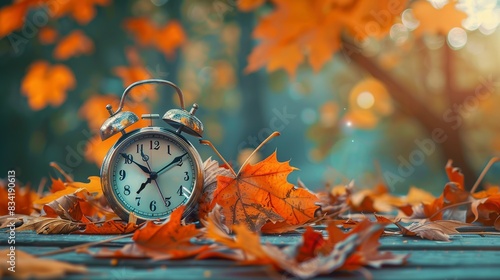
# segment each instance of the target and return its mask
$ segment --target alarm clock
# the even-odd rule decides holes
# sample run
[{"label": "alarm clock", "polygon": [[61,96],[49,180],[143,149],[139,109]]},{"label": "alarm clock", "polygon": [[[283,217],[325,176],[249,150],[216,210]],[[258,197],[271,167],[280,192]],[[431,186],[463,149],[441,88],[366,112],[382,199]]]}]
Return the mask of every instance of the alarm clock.
[{"label": "alarm clock", "polygon": [[[149,79],[133,83],[124,90],[117,110],[115,112],[109,104],[105,107],[111,116],[100,127],[100,136],[103,141],[118,133],[123,134],[107,153],[102,164],[100,173],[103,192],[110,206],[118,216],[127,221],[131,212],[140,220],[159,220],[167,219],[174,210],[182,205],[186,205],[184,217],[188,216],[196,209],[196,205],[202,191],[204,175],[200,155],[194,147],[182,134],[187,134],[201,138],[203,133],[203,123],[194,115],[199,105],[194,104],[189,112],[185,110],[183,94],[180,88],[170,81],[158,79]],[[162,118],[172,129],[150,126],[128,132],[124,130],[139,120],[138,116],[128,111],[122,111],[126,97],[132,88],[140,85],[153,83],[167,85],[175,89],[180,101],[180,109],[172,109],[167,111]],[[146,114],[141,117],[152,121],[159,118],[159,114]]]}]

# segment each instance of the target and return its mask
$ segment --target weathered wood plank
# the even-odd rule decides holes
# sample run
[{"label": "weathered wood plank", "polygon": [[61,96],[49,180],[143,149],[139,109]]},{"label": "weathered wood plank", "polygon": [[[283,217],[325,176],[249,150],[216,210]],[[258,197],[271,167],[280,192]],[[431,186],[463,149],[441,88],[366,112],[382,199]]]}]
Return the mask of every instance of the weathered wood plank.
[{"label": "weathered wood plank", "polygon": [[[500,236],[484,236],[473,234],[460,234],[452,237],[451,242],[442,242],[397,236],[383,237],[381,241],[381,249],[400,254],[410,254],[407,265],[399,267],[385,267],[381,269],[369,269],[376,279],[500,279]],[[117,262],[106,259],[98,259],[86,254],[77,254],[73,252],[48,257],[73,263],[84,264],[89,268],[90,274],[86,275],[71,275],[64,279],[199,279],[207,278],[218,279],[266,279],[277,275],[269,267],[259,266],[237,266],[234,262],[223,260],[187,260],[165,261],[137,260],[121,260]],[[16,248],[35,254],[50,252],[59,248],[107,239],[114,236],[66,235],[38,235],[33,232],[17,232],[16,237]],[[263,242],[282,246],[297,243],[301,238],[298,233],[289,235],[270,235],[261,237]],[[353,279],[364,278],[359,274],[350,274],[345,272],[317,278],[322,279]],[[131,241],[129,238],[97,246],[94,251],[104,247],[115,248]],[[6,232],[0,232],[0,243],[3,248],[7,245],[7,236]]]}]

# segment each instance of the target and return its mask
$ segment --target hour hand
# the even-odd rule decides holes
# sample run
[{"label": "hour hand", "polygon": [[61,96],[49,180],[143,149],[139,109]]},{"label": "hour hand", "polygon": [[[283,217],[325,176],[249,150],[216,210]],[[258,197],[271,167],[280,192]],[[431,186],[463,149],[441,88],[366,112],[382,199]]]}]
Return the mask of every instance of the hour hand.
[{"label": "hour hand", "polygon": [[139,194],[140,194],[141,191],[145,188],[147,184],[151,183],[151,177],[148,177],[146,181],[147,182],[142,183],[140,187],[136,193]]},{"label": "hour hand", "polygon": [[126,154],[124,153],[120,153],[120,154],[126,161],[130,161],[137,165],[142,171],[148,174],[150,174],[151,173],[149,169],[146,167],[138,163],[131,158]]}]

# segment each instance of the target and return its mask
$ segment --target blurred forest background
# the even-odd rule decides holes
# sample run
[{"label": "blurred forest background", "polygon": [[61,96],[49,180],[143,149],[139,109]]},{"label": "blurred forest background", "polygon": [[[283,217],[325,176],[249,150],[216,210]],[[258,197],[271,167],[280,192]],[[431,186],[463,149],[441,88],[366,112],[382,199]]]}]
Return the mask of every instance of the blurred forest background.
[{"label": "blurred forest background", "polygon": [[[242,1],[224,0],[114,0],[22,0],[0,2],[0,57],[1,171],[16,170],[17,179],[36,188],[42,179],[58,175],[48,164],[55,161],[79,182],[98,173],[104,155],[118,138],[100,142],[97,131],[108,115],[104,106],[110,102],[116,108],[124,88],[135,81],[150,77],[171,80],[183,89],[187,107],[196,102],[201,106],[197,114],[205,126],[205,138],[213,142],[226,159],[236,164],[275,129],[283,135],[268,143],[260,153],[263,158],[277,148],[280,160],[287,160],[300,169],[289,178],[292,183],[299,178],[313,189],[322,188],[325,183],[345,183],[353,179],[359,187],[371,187],[384,180],[395,193],[404,193],[413,185],[439,194],[446,180],[444,166],[449,158],[464,172],[469,189],[488,160],[499,155],[500,145],[500,100],[498,75],[500,71],[500,35],[497,27],[500,21],[500,6],[497,0],[456,1],[356,0],[246,0]],[[137,113],[162,113],[179,106],[177,98],[169,88],[144,86],[133,92],[127,108]],[[205,159],[215,154],[207,147],[198,145],[197,139],[189,137]],[[494,167],[487,177],[488,182],[498,185],[500,167]],[[149,125],[144,120],[135,127]]]}]

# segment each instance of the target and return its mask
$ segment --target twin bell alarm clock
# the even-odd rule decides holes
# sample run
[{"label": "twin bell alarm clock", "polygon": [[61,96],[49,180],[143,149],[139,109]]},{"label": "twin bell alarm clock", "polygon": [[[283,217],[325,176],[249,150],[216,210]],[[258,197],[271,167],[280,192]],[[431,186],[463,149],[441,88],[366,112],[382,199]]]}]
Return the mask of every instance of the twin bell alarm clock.
[{"label": "twin bell alarm clock", "polygon": [[[201,158],[198,152],[190,142],[184,137],[182,133],[201,138],[203,133],[203,123],[194,115],[199,106],[195,103],[189,112],[185,110],[184,105],[183,93],[179,87],[169,81],[158,79],[149,79],[133,83],[124,90],[117,110],[113,111],[112,106],[108,104],[106,108],[110,116],[100,128],[100,136],[103,141],[118,133],[123,134],[108,152],[102,164],[101,171],[101,181],[104,195],[112,209],[124,220],[128,220],[131,212],[140,220],[148,220],[167,219],[174,210],[182,205],[186,205],[184,217],[190,215],[196,207],[197,202],[202,190],[204,177]],[[180,109],[172,109],[167,111],[162,118],[171,128],[151,126],[127,132],[125,129],[139,120],[138,116],[132,112],[123,110],[124,103],[128,94],[132,88],[144,84],[162,84],[172,87],[177,92],[180,102]],[[144,114],[141,119],[159,119],[159,114]]]}]

